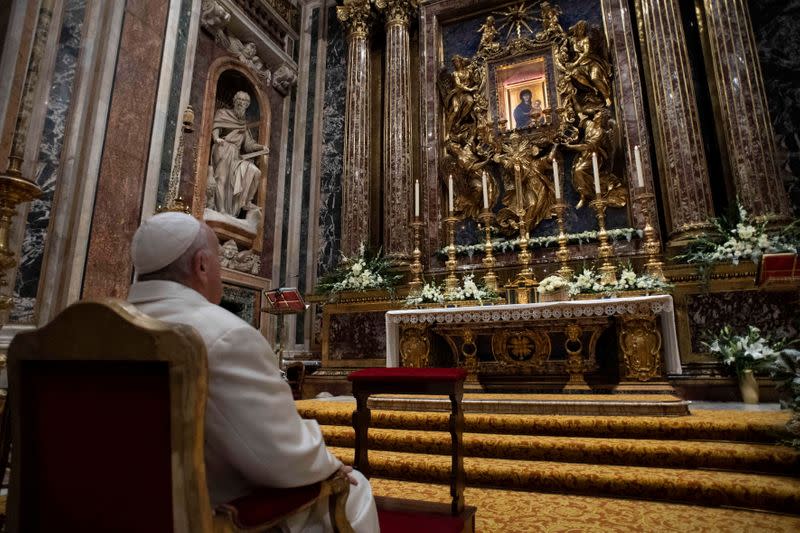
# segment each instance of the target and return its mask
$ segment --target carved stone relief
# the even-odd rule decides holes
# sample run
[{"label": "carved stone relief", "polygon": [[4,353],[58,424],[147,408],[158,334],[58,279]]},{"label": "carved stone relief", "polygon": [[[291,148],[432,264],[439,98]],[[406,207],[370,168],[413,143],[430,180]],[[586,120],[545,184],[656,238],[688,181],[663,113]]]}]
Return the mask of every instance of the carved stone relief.
[{"label": "carved stone relief", "polygon": [[220,265],[225,268],[255,275],[259,273],[261,265],[261,260],[259,255],[252,250],[239,251],[238,247],[235,241],[231,239],[225,242],[220,248]]},{"label": "carved stone relief", "polygon": [[255,42],[245,42],[230,33],[227,28],[231,14],[215,0],[202,0],[200,20],[202,26],[212,35],[217,43],[244,64],[251,68],[261,81],[268,87],[272,80],[272,72],[264,66],[263,60],[259,56]]},{"label": "carved stone relief", "polygon": [[297,74],[286,65],[282,65],[273,73],[272,80],[272,87],[283,96],[286,96],[297,81]]}]

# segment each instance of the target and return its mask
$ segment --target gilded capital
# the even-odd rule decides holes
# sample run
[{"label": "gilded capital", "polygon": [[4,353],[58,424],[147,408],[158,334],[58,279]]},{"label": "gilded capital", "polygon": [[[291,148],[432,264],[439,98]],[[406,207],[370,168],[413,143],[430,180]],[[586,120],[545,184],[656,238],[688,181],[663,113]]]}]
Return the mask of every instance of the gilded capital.
[{"label": "gilded capital", "polygon": [[348,31],[348,37],[361,37],[366,38],[369,32],[369,27],[372,17],[371,5],[369,0],[344,0],[343,5],[337,7],[337,17],[343,24]]},{"label": "gilded capital", "polygon": [[419,0],[375,0],[376,7],[385,14],[386,26],[396,25],[409,26],[410,17],[416,12],[419,4]]}]

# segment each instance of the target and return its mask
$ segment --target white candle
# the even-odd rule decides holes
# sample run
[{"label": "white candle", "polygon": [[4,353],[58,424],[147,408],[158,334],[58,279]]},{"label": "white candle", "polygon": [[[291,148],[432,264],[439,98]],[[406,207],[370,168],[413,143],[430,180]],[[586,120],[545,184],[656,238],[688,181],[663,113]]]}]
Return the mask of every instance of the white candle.
[{"label": "white candle", "polygon": [[418,178],[415,182],[414,194],[415,194],[414,214],[415,218],[420,216],[420,198],[419,181]]},{"label": "white candle", "polygon": [[594,180],[595,191],[598,196],[601,194],[600,178],[599,174],[598,161],[596,152],[592,152],[592,161]]},{"label": "white candle", "polygon": [[448,178],[448,202],[449,212],[452,213],[454,209],[454,199],[453,178],[451,173]]},{"label": "white candle", "polygon": [[559,176],[559,168],[557,160],[554,158],[552,159],[553,169],[553,176],[555,193],[555,197],[558,201],[561,197],[561,194]]},{"label": "white candle", "polygon": [[482,180],[482,184],[483,204],[484,209],[489,209],[488,191],[488,187],[487,176],[486,171],[483,171],[481,176]]},{"label": "white candle", "polygon": [[640,189],[644,187],[644,182],[643,178],[641,156],[640,152],[640,148],[637,144],[634,148],[635,161],[637,177],[637,185]]}]

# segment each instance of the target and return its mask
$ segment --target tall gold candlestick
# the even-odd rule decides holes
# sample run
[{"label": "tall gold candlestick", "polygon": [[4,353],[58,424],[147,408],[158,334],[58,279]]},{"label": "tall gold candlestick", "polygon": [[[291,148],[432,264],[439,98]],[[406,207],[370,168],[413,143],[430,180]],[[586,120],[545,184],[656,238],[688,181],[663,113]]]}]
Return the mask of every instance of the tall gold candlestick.
[{"label": "tall gold candlestick", "polygon": [[567,204],[562,201],[558,201],[554,206],[557,216],[557,221],[559,230],[558,239],[559,248],[555,255],[558,260],[562,265],[557,272],[562,277],[567,280],[571,279],[574,273],[573,269],[569,267],[568,263],[570,255],[567,243],[567,238],[565,230],[565,224],[564,219],[567,208]]},{"label": "tall gold candlestick", "polygon": [[494,270],[496,261],[493,255],[493,251],[491,235],[491,231],[495,216],[493,212],[489,209],[483,209],[479,215],[479,219],[483,226],[485,232],[484,257],[482,262],[486,270],[483,280],[486,287],[496,293],[498,288],[497,277]]},{"label": "tall gold candlestick", "polygon": [[448,296],[453,294],[458,287],[459,283],[456,273],[457,265],[455,239],[455,227],[458,220],[451,212],[451,215],[445,219],[447,225],[448,237],[448,246],[447,251],[448,255],[448,259],[445,264],[447,272],[447,276],[445,280],[445,295]]},{"label": "tall gold candlestick", "polygon": [[643,231],[644,239],[643,249],[647,256],[647,261],[645,265],[645,269],[646,273],[662,281],[666,281],[663,271],[663,263],[660,259],[661,249],[661,244],[652,225],[652,214],[655,210],[655,197],[653,193],[646,192],[642,192],[637,195],[637,201],[642,203],[642,211],[645,216],[645,226]]},{"label": "tall gold candlestick", "polygon": [[596,210],[599,229],[598,236],[600,244],[598,248],[598,257],[601,259],[602,263],[599,269],[602,283],[607,284],[612,284],[617,281],[616,274],[616,267],[612,264],[610,260],[613,255],[613,247],[609,242],[608,235],[605,224],[605,218],[606,202],[600,195],[589,204]]},{"label": "tall gold candlestick", "polygon": [[420,238],[420,234],[423,224],[419,216],[415,216],[412,223],[413,233],[413,248],[412,257],[413,259],[410,265],[410,270],[413,276],[411,281],[409,284],[410,294],[415,295],[421,292],[423,284],[421,276],[423,269],[421,261]]}]

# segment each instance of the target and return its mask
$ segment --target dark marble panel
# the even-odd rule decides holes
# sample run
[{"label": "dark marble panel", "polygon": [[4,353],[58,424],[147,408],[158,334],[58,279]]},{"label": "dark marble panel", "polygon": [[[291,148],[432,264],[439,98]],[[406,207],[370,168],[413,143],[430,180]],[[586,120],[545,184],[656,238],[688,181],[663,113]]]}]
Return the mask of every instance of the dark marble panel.
[{"label": "dark marble panel", "polygon": [[192,0],[182,0],[176,34],[176,44],[167,111],[162,152],[162,160],[160,165],[157,198],[157,205],[165,205],[165,198],[168,191],[173,159],[173,150],[178,121],[182,118],[183,110],[179,109],[188,36],[191,14]]},{"label": "dark marble panel", "polygon": [[346,62],[347,46],[343,30],[336,16],[335,7],[330,7],[328,15],[327,44],[324,102],[322,124],[322,146],[320,188],[319,245],[318,274],[322,275],[337,264],[340,249],[343,158],[345,127],[346,89]]},{"label": "dark marble panel", "polygon": [[220,306],[234,314],[257,329],[260,329],[260,290],[223,283],[223,294]]},{"label": "dark marble panel", "polygon": [[727,292],[692,295],[687,298],[688,313],[692,335],[692,351],[697,352],[706,351],[699,345],[707,331],[715,335],[726,324],[738,329],[744,329],[750,324],[769,334],[790,339],[797,338],[799,333],[797,319],[798,293],[794,292]]},{"label": "dark marble panel", "polygon": [[800,216],[800,83],[800,0],[749,0],[750,12],[759,53],[759,59],[765,84],[770,115],[775,133],[778,154],[777,159],[785,173],[786,184],[790,191],[793,208],[796,216]]},{"label": "dark marble panel", "polygon": [[341,360],[375,358],[384,358],[386,353],[385,327],[385,312],[341,314],[332,314],[329,333],[329,344],[330,348],[329,359],[334,360]]},{"label": "dark marble panel", "polygon": [[[318,53],[320,8],[313,8],[310,19],[310,53],[308,73],[308,89],[306,105],[305,137],[304,141],[305,145],[302,180],[302,198],[300,223],[299,248],[300,253],[297,283],[299,290],[303,293],[307,290],[306,283],[306,265],[308,253],[310,193],[313,162],[312,156],[313,152],[314,125]],[[305,341],[305,321],[297,321],[296,341],[299,345]]]},{"label": "dark marble panel", "polygon": [[36,182],[42,189],[42,195],[31,203],[27,221],[27,226],[20,256],[19,269],[14,290],[15,304],[9,320],[16,322],[34,321],[34,309],[40,277],[53,199],[60,171],[60,162],[78,62],[86,4],[86,0],[68,0],[65,5],[64,18],[59,39],[52,82],[48,96],[45,120],[36,170]]}]

